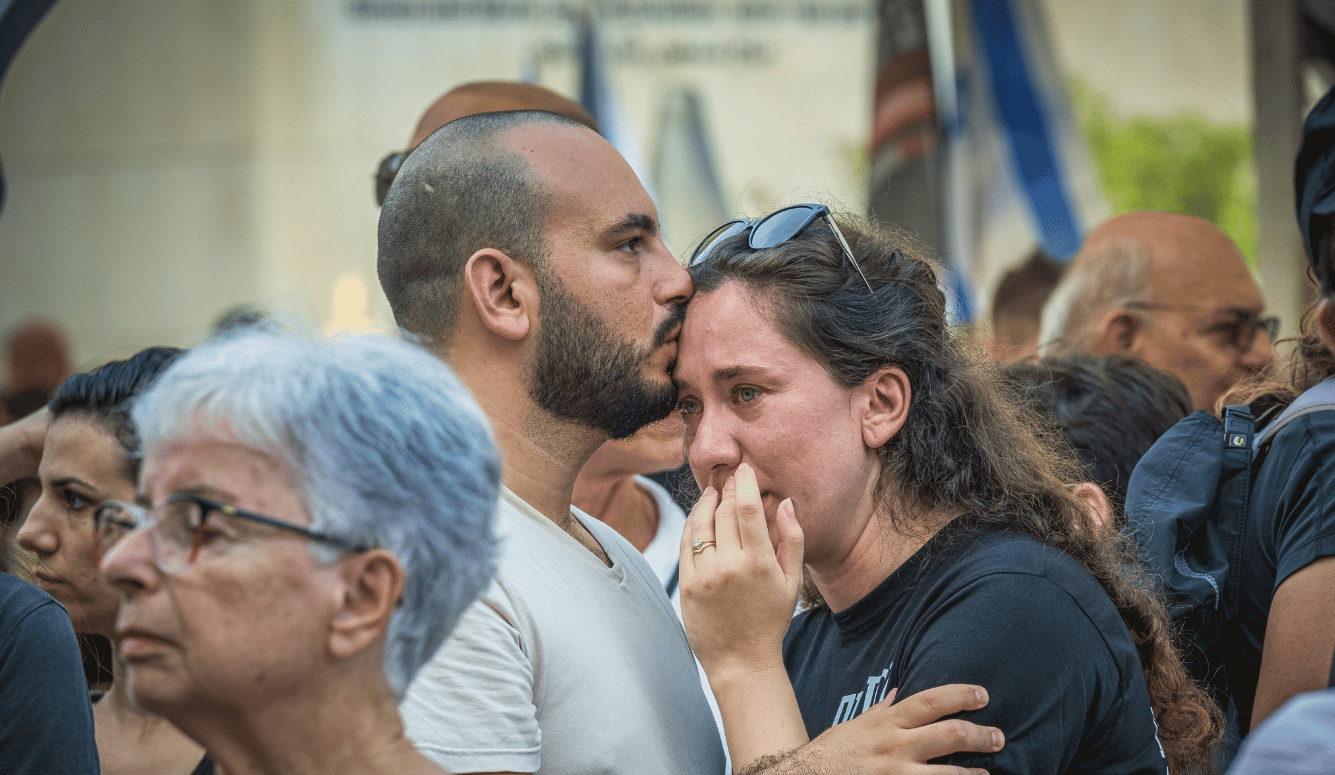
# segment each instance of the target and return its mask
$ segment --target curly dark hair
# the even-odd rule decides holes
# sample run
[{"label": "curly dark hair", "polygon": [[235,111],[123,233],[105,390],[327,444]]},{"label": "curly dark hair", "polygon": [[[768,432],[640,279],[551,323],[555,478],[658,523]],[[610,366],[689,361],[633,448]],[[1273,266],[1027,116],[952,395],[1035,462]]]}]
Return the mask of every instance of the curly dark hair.
[{"label": "curly dark hair", "polygon": [[1027,535],[1074,558],[1100,583],[1128,626],[1138,651],[1171,772],[1207,771],[1223,725],[1222,714],[1209,696],[1190,680],[1172,640],[1168,614],[1141,571],[1130,540],[1100,533],[1072,488],[1082,473],[1055,433],[1035,432],[1035,416],[1004,396],[994,366],[960,344],[948,325],[936,267],[919,256],[908,236],[841,217],[837,222],[873,289],[872,293],[847,259],[831,228],[818,220],[792,240],[768,249],[750,250],[744,233],[724,240],[690,270],[698,292],[710,293],[728,281],[740,282],[763,300],[776,328],[789,340],[812,355],[840,385],[854,388],[888,365],[902,368],[913,388],[904,427],[880,450],[881,473],[876,487],[880,515],[890,528],[907,535],[932,534],[945,526],[931,515],[950,514],[952,528],[992,527]]}]

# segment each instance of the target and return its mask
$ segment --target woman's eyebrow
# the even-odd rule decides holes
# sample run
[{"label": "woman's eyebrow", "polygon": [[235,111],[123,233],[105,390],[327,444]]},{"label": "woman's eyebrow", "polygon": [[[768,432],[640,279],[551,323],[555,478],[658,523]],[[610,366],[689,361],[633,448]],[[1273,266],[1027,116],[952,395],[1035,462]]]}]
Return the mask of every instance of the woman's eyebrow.
[{"label": "woman's eyebrow", "polygon": [[[734,365],[717,369],[710,375],[713,382],[728,382],[742,377],[759,376],[765,376],[770,373],[770,369],[764,366]],[[689,387],[687,382],[674,374],[673,381],[675,386],[680,390]]]},{"label": "woman's eyebrow", "polygon": [[737,365],[722,368],[715,371],[713,376],[716,381],[730,381],[740,377],[765,375],[769,373],[769,369],[762,366],[753,366]]},{"label": "woman's eyebrow", "polygon": [[52,480],[52,485],[58,487],[65,487],[72,484],[95,493],[100,493],[99,488],[75,476],[66,476]]}]

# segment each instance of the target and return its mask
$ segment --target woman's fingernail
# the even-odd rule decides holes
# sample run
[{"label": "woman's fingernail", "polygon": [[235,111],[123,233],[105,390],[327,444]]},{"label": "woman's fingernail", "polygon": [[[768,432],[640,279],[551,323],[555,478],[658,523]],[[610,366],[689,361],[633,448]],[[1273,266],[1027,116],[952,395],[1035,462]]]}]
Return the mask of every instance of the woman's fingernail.
[{"label": "woman's fingernail", "polygon": [[735,490],[735,481],[734,477],[730,476],[726,480],[724,486],[724,492],[729,492]]}]

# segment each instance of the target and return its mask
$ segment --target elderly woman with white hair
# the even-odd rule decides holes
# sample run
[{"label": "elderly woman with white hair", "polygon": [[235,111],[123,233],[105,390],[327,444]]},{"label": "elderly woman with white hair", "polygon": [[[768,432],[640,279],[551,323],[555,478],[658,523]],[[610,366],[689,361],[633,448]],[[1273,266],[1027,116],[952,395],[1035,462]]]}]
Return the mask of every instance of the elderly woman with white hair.
[{"label": "elderly woman with white hair", "polygon": [[96,522],[111,549],[101,568],[123,597],[115,630],[116,650],[128,666],[130,691],[142,706],[167,718],[202,744],[229,775],[248,773],[441,773],[406,740],[396,706],[408,684],[493,574],[496,549],[492,521],[498,495],[500,464],[485,417],[446,365],[414,346],[388,337],[360,336],[337,342],[254,331],[206,344],[179,359],[134,407],[144,453],[137,504],[111,502],[98,510]]}]

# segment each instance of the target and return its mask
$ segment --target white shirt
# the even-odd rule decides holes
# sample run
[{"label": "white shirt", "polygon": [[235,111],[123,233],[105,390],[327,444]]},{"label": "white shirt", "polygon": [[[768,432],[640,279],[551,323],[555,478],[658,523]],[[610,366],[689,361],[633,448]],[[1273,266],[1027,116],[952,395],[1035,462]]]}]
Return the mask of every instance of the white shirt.
[{"label": "white shirt", "polygon": [[553,773],[723,773],[724,753],[683,632],[661,584],[639,553],[612,529],[574,508],[572,512],[599,542],[612,560],[611,568],[556,525],[505,488],[496,523],[503,547],[498,575],[479,600],[467,609],[450,637],[414,680],[400,708],[408,737],[432,760],[455,773],[502,771]]}]

